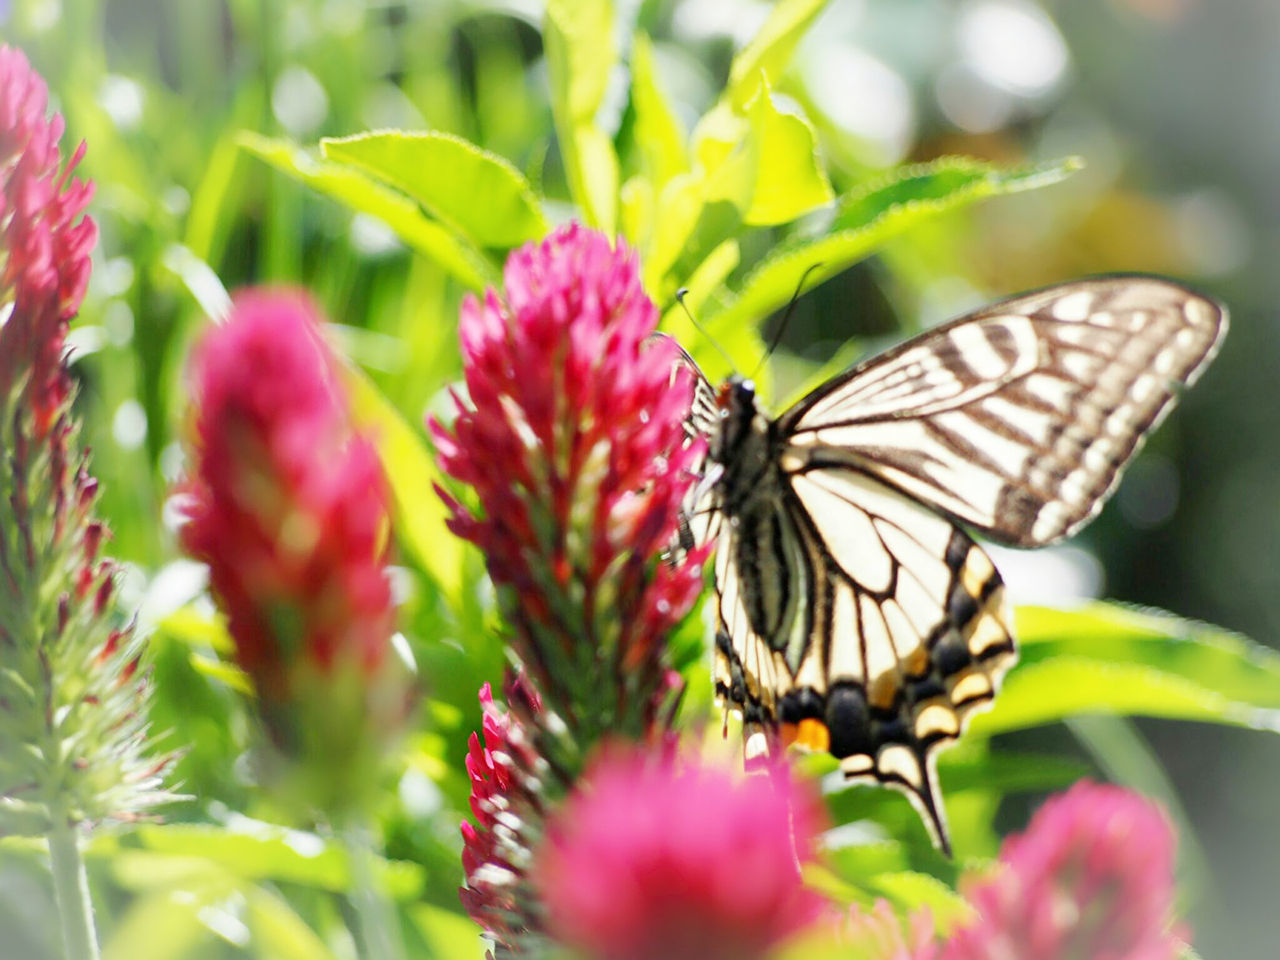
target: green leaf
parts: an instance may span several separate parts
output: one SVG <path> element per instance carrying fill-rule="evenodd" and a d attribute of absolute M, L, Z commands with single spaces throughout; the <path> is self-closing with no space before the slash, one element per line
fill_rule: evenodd
<path fill-rule="evenodd" d="M 944 933 L 957 925 L 974 917 L 974 910 L 963 897 L 950 887 L 936 878 L 924 873 L 908 870 L 882 873 L 869 878 L 863 883 L 869 890 L 887 899 L 903 914 L 912 914 L 927 907 L 940 932 Z"/>
<path fill-rule="evenodd" d="M 653 218 L 651 235 L 642 263 L 645 286 L 651 297 L 660 304 L 671 297 L 677 285 L 671 279 L 678 261 L 698 223 L 702 212 L 704 182 L 701 174 L 688 173 L 675 176 L 661 188 L 654 208 L 662 214 Z"/>
<path fill-rule="evenodd" d="M 807 118 L 779 110 L 766 81 L 762 79 L 758 93 L 748 107 L 752 135 L 757 142 L 755 179 L 751 202 L 743 220 L 749 225 L 763 226 L 788 222 L 830 201 L 834 197 L 831 185 L 817 155 L 816 135 Z"/>
<path fill-rule="evenodd" d="M 479 960 L 482 955 L 482 942 L 479 929 L 473 921 L 459 912 L 445 910 L 429 904 L 416 904 L 409 909 L 409 914 L 430 949 L 429 956 L 436 960 Z"/>
<path fill-rule="evenodd" d="M 748 324 L 734 328 L 718 325 L 703 332 L 696 329 L 690 318 L 699 316 L 710 295 L 738 265 L 740 255 L 737 241 L 727 240 L 709 254 L 689 278 L 686 289 L 685 308 L 676 303 L 664 312 L 661 327 L 681 343 L 714 384 L 735 372 L 722 352 L 734 358 L 747 370 L 755 370 L 764 357 L 764 345 L 757 330 Z M 766 376 L 757 382 L 759 389 L 768 392 L 767 370 Z"/>
<path fill-rule="evenodd" d="M 334 960 L 334 955 L 322 939 L 281 896 L 260 887 L 251 887 L 246 892 L 246 907 L 244 919 L 251 933 L 252 941 L 259 956 L 273 960 Z"/>
<path fill-rule="evenodd" d="M 1113 604 L 1095 603 L 1070 611 L 1030 606 L 1017 608 L 1016 622 L 1023 664 L 1029 666 L 1067 654 L 1105 662 L 1143 664 L 1183 678 L 1236 703 L 1265 710 L 1280 709 L 1280 654 L 1231 632 L 1206 624 L 1185 620 L 1161 611 L 1143 610 Z"/>
<path fill-rule="evenodd" d="M 339 846 L 328 843 L 318 835 L 242 818 L 235 828 L 193 824 L 142 824 L 134 833 L 144 849 L 121 849 L 110 859 L 118 883 L 130 889 L 146 890 L 189 882 L 212 883 L 223 877 L 257 881 L 268 880 L 295 883 L 314 889 L 342 893 L 352 885 L 346 852 Z M 421 887 L 421 868 L 415 864 L 397 861 L 378 861 L 378 883 L 393 899 L 408 899 L 418 895 Z"/>
<path fill-rule="evenodd" d="M 398 131 L 387 131 L 321 140 L 321 154 L 330 161 L 352 165 L 411 196 L 439 221 L 466 235 L 476 246 L 508 249 L 545 235 L 549 227 L 534 193 L 522 174 L 507 160 L 457 136 L 440 132 L 410 133 Z"/>
<path fill-rule="evenodd" d="M 632 78 L 631 99 L 635 115 L 634 135 L 642 167 L 654 187 L 659 188 L 676 175 L 688 171 L 689 163 L 686 141 L 687 136 L 671 104 L 658 85 L 652 44 L 647 35 L 640 33 L 634 39 L 631 62 Z"/>
<path fill-rule="evenodd" d="M 735 108 L 740 110 L 754 96 L 759 76 L 762 70 L 771 86 L 776 83 L 789 62 L 795 47 L 809 26 L 826 5 L 826 0 L 782 0 L 774 5 L 767 20 L 758 33 L 733 59 L 725 96 Z"/>
<path fill-rule="evenodd" d="M 1258 728 L 1264 727 L 1264 715 L 1189 680 L 1146 665 L 1101 662 L 1087 658 L 1062 656 L 1011 670 L 992 710 L 975 718 L 970 729 L 971 735 L 983 736 L 1033 727 L 1079 714 L 1098 713 L 1194 720 Z M 1265 724 L 1280 730 L 1280 725 L 1273 714 Z"/>
<path fill-rule="evenodd" d="M 800 238 L 779 246 L 750 273 L 736 298 L 731 298 L 719 313 L 731 324 L 756 322 L 790 300 L 802 276 L 811 269 L 807 283 L 811 287 L 833 277 L 911 227 L 979 199 L 1044 186 L 1062 180 L 1080 166 L 1073 158 L 1043 167 L 1003 170 L 975 160 L 948 158 L 931 163 L 899 169 L 879 182 L 859 188 L 842 199 L 836 228 L 816 238 Z"/>
<path fill-rule="evenodd" d="M 592 123 L 604 97 L 616 59 L 613 4 L 607 0 L 547 0 L 544 31 L 554 109 L 557 115 L 572 123 Z"/>
<path fill-rule="evenodd" d="M 500 277 L 497 267 L 469 242 L 423 213 L 416 202 L 348 167 L 323 161 L 290 143 L 261 137 L 251 133 L 241 133 L 239 143 L 247 150 L 285 173 L 352 209 L 378 218 L 394 230 L 410 247 L 435 261 L 473 291 L 482 291 L 486 285 L 498 285 Z"/>
<path fill-rule="evenodd" d="M 179 960 L 192 955 L 196 947 L 210 939 L 209 929 L 201 919 L 201 913 L 234 893 L 235 886 L 229 879 L 219 883 L 184 887 L 180 890 L 165 889 L 133 901 L 128 909 L 113 927 L 110 938 L 104 945 L 103 960 Z"/>
<path fill-rule="evenodd" d="M 213 680 L 242 695 L 252 698 L 257 695 L 252 682 L 245 671 L 230 661 L 211 658 L 192 651 L 189 657 L 190 666 L 199 674 Z"/>
<path fill-rule="evenodd" d="M 616 58 L 613 30 L 613 7 L 607 0 L 548 0 L 542 33 L 551 89 L 553 114 L 570 189 L 588 222 L 610 235 L 616 232 L 617 204 L 619 176 L 618 164 L 611 140 L 595 126 L 595 117 L 603 99 Z"/>
<path fill-rule="evenodd" d="M 461 589 L 463 544 L 445 525 L 448 511 L 433 487 L 441 478 L 424 437 L 408 425 L 395 407 L 363 373 L 351 366 L 346 366 L 346 379 L 354 422 L 371 438 L 379 453 L 395 504 L 395 532 L 397 539 L 451 600 L 456 600 Z"/>
<path fill-rule="evenodd" d="M 227 630 L 224 618 L 192 604 L 188 604 L 177 609 L 160 619 L 156 625 L 157 630 L 178 641 L 194 647 L 207 646 L 221 654 L 231 654 L 234 650 L 234 643 Z"/>

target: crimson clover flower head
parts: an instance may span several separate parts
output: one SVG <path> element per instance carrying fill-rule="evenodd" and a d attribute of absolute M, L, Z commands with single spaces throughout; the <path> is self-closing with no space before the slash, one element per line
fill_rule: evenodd
<path fill-rule="evenodd" d="M 336 361 L 321 336 L 319 313 L 304 295 L 292 291 L 250 290 L 238 295 L 226 324 L 211 329 L 195 351 L 193 373 L 196 414 L 192 472 L 185 486 L 187 521 L 180 534 L 186 551 L 209 566 L 212 591 L 227 617 L 238 661 L 256 688 L 259 710 L 275 746 L 292 759 L 317 762 L 317 771 L 381 752 L 373 747 L 398 729 L 407 701 L 405 679 L 391 647 L 395 613 L 386 572 L 389 524 L 387 487 L 373 443 L 354 429 Z M 343 778 L 358 783 L 358 775 L 347 769 Z"/>
<path fill-rule="evenodd" d="M 1174 836 L 1167 818 L 1155 804 L 1121 787 L 1083 782 L 1048 801 L 1037 813 L 1024 833 L 1007 839 L 1000 854 L 1001 872 L 967 892 L 980 918 L 956 933 L 943 949 L 942 960 L 985 960 L 998 956 L 1069 960 L 1083 956 L 1095 960 L 1172 960 L 1180 954 L 1180 942 L 1170 927 L 1174 895 Z"/>
<path fill-rule="evenodd" d="M 0 44 L 0 663 L 5 664 L 0 679 L 0 833 L 43 834 L 55 818 L 80 823 L 133 819 L 170 798 L 162 786 L 173 756 L 152 756 L 147 716 L 151 679 L 138 665 L 144 644 L 127 613 L 119 609 L 115 590 L 116 564 L 101 553 L 110 533 L 94 511 L 98 484 L 88 471 L 88 453 L 81 447 L 64 347 L 68 324 L 79 308 L 88 282 L 96 227 L 84 213 L 93 185 L 69 177 L 84 151 L 83 143 L 64 168 L 58 144 L 64 128 L 61 116 L 46 117 L 48 88 L 20 51 Z"/>
<path fill-rule="evenodd" d="M 545 901 L 548 930 L 553 938 L 595 960 L 746 960 L 766 956 L 779 942 L 809 925 L 823 910 L 825 901 L 802 883 L 799 866 L 814 859 L 818 834 L 823 822 L 817 798 L 779 764 L 752 776 L 677 750 L 648 750 L 606 746 L 564 804 L 548 821 L 545 840 L 536 857 L 534 875 Z"/>
<path fill-rule="evenodd" d="M 94 220 L 82 214 L 93 194 L 93 184 L 69 176 L 84 154 L 83 142 L 63 169 L 59 144 L 64 128 L 60 115 L 47 120 L 48 88 L 20 50 L 0 44 L 0 346 L 0 396 L 6 396 L 22 379 L 32 407 L 38 437 L 48 432 L 70 390 L 70 379 L 62 362 L 68 322 L 77 312 L 85 292 L 91 268 L 90 253 L 98 235 Z"/>
<path fill-rule="evenodd" d="M 430 423 L 442 469 L 455 480 L 472 488 L 477 506 L 473 510 L 445 491 L 452 531 L 481 547 L 515 630 L 514 648 L 551 709 L 589 741 L 606 729 L 636 737 L 653 722 L 653 694 L 665 685 L 664 638 L 689 609 L 701 588 L 701 552 L 670 565 L 657 559 L 675 538 L 679 512 L 700 452 L 684 433 L 693 384 L 686 370 L 675 370 L 675 344 L 653 337 L 658 312 L 644 292 L 635 255 L 596 232 L 573 223 L 509 256 L 503 290 L 465 301 L 459 322 L 468 399 L 455 397 L 458 413 L 452 428 Z"/>

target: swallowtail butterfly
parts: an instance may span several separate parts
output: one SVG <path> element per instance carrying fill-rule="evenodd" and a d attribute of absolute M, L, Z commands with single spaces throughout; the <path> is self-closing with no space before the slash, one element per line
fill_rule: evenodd
<path fill-rule="evenodd" d="M 714 675 L 717 700 L 742 714 L 750 751 L 780 739 L 834 754 L 847 778 L 873 780 L 906 792 L 944 853 L 951 850 L 936 775 L 937 751 L 958 739 L 973 712 L 990 705 L 1016 654 L 1002 581 L 991 560 L 966 529 L 1001 543 L 1032 548 L 1070 536 L 1096 515 L 1143 440 L 1211 360 L 1228 326 L 1219 304 L 1164 279 L 1133 276 L 1088 279 L 1014 297 L 929 330 L 830 379 L 774 420 L 758 409 L 752 382 L 736 376 L 716 392 L 697 369 L 690 429 L 708 439 L 706 473 L 687 516 L 694 540 L 715 539 L 718 618 Z"/>

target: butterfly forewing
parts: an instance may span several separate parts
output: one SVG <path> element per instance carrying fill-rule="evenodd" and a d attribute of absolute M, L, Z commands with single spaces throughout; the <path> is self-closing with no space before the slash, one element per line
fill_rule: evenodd
<path fill-rule="evenodd" d="M 1213 302 L 1167 281 L 1142 277 L 1087 280 L 1015 298 L 937 328 L 828 382 L 787 413 L 779 424 L 797 455 L 816 465 L 846 465 L 869 471 L 1000 541 L 1020 546 L 1038 546 L 1074 533 L 1098 511 L 1144 437 L 1166 413 L 1181 388 L 1193 382 L 1215 352 L 1226 327 L 1224 311 Z"/>
<path fill-rule="evenodd" d="M 757 411 L 751 385 L 736 379 L 717 395 L 684 353 L 697 383 L 690 431 L 708 436 L 708 505 L 691 504 L 685 530 L 716 539 L 719 610 L 715 676 L 717 697 L 754 728 L 781 729 L 785 739 L 834 754 L 847 775 L 901 788 L 911 797 L 939 845 L 949 850 L 935 770 L 936 750 L 957 739 L 973 711 L 990 704 L 1016 655 L 1000 577 L 989 558 L 956 521 L 1004 542 L 1031 547 L 1071 534 L 1096 513 L 1142 440 L 1212 357 L 1226 329 L 1225 312 L 1216 304 L 1166 280 L 1132 277 L 1087 280 L 1017 297 L 929 331 L 827 382 L 773 422 Z"/>

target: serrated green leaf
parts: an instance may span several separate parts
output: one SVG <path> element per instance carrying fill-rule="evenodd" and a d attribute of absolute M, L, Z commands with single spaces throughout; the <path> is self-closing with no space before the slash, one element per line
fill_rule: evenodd
<path fill-rule="evenodd" d="M 761 226 L 786 223 L 830 201 L 834 195 L 825 171 L 818 158 L 815 132 L 805 117 L 778 109 L 767 83 L 763 78 L 758 93 L 747 108 L 753 136 L 757 142 L 755 179 L 749 207 L 744 216 L 747 225 Z"/>
<path fill-rule="evenodd" d="M 836 231 L 860 229 L 894 208 L 912 205 L 948 204 L 941 210 L 950 209 L 956 202 L 1025 191 L 1055 184 L 1083 167 L 1082 160 L 1072 157 L 1044 165 L 1018 168 L 1001 168 L 983 161 L 961 156 L 950 156 L 928 163 L 901 167 L 880 179 L 858 187 L 841 197 L 832 229 Z"/>
<path fill-rule="evenodd" d="M 759 75 L 763 71 L 770 84 L 775 84 L 790 60 L 795 47 L 812 22 L 826 5 L 826 0 L 782 0 L 773 6 L 769 16 L 758 33 L 733 59 L 725 98 L 737 109 L 741 109 L 754 95 Z"/>
<path fill-rule="evenodd" d="M 779 246 L 757 266 L 745 280 L 737 296 L 728 300 L 718 315 L 725 315 L 730 323 L 755 323 L 791 299 L 803 275 L 810 270 L 807 283 L 810 288 L 842 272 L 915 224 L 983 198 L 1030 189 L 1058 182 L 1080 167 L 1076 159 L 1041 167 L 1005 170 L 973 160 L 951 158 L 895 171 L 886 178 L 856 190 L 841 200 L 840 227 L 815 238 L 800 238 Z"/>
<path fill-rule="evenodd" d="M 611 140 L 595 126 L 595 117 L 603 99 L 616 58 L 613 30 L 613 6 L 605 0 L 548 0 L 543 27 L 544 48 L 550 81 L 553 115 L 570 190 L 588 222 L 610 235 L 615 234 L 619 177 L 618 164 Z"/>
<path fill-rule="evenodd" d="M 497 266 L 463 238 L 425 215 L 414 201 L 350 168 L 323 161 L 293 144 L 243 132 L 238 139 L 241 146 L 256 156 L 319 192 L 336 200 L 349 208 L 375 217 L 386 223 L 410 247 L 435 261 L 473 291 L 482 291 L 486 285 L 497 285 L 500 278 Z"/>
<path fill-rule="evenodd" d="M 525 178 L 510 162 L 458 136 L 441 132 L 420 132 L 384 131 L 321 140 L 321 154 L 330 161 L 354 166 L 414 198 L 438 220 L 467 236 L 476 246 L 507 249 L 544 236 L 549 228 L 537 199 Z"/>
<path fill-rule="evenodd" d="M 673 177 L 688 170 L 687 136 L 671 104 L 658 84 L 652 44 L 647 35 L 640 33 L 634 39 L 631 62 L 632 77 L 631 98 L 635 115 L 634 136 L 642 167 L 651 184 L 658 189 Z"/>
<path fill-rule="evenodd" d="M 440 587 L 447 597 L 456 600 L 461 586 L 463 545 L 445 526 L 447 510 L 433 487 L 441 478 L 424 436 L 409 426 L 399 412 L 365 374 L 347 365 L 345 375 L 354 423 L 371 438 L 378 452 L 394 499 L 395 511 L 394 529 L 397 540 Z"/>
<path fill-rule="evenodd" d="M 1083 657 L 1103 662 L 1142 664 L 1188 680 L 1238 704 L 1261 709 L 1280 709 L 1280 654 L 1240 636 L 1211 625 L 1185 620 L 1160 611 L 1144 610 L 1104 603 L 1093 603 L 1073 611 L 1031 606 L 1019 607 L 1016 612 L 1017 634 L 1022 647 L 1021 661 L 1028 666 L 1065 655 Z"/>

